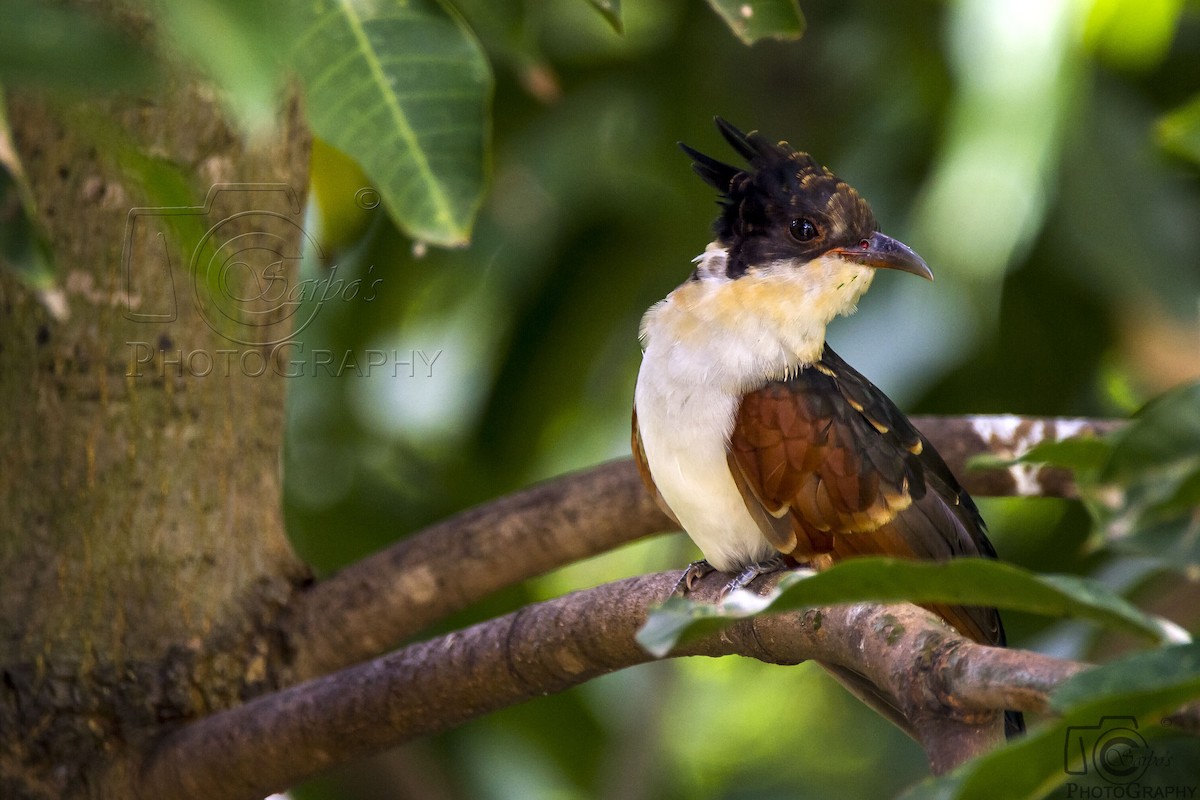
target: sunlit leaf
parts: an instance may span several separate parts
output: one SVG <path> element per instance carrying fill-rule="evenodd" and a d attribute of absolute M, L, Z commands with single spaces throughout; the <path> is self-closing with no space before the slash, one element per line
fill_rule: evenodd
<path fill-rule="evenodd" d="M 805 31 L 806 21 L 796 0 L 708 0 L 709 4 L 724 20 L 737 37 L 747 44 L 752 44 L 764 38 L 787 40 L 799 39 Z"/>
<path fill-rule="evenodd" d="M 384 205 L 400 227 L 415 238 L 443 245 L 465 245 L 482 195 L 491 83 L 489 66 L 476 40 L 457 17 L 433 0 L 382 0 L 376 3 L 317 1 L 296 46 L 295 59 L 305 86 L 307 115 L 316 134 L 357 161 L 380 193 Z"/>
<path fill-rule="evenodd" d="M 1177 30 L 1184 0 L 1093 0 L 1087 4 L 1088 11 L 1083 28 L 1083 44 L 1118 66 L 1133 69 L 1148 69 L 1159 63 L 1166 55 Z"/>
<path fill-rule="evenodd" d="M 688 641 L 765 610 L 780 611 L 863 601 L 933 603 L 986 606 L 1023 611 L 1054 617 L 1080 617 L 1162 641 L 1178 641 L 1187 635 L 1170 623 L 1147 614 L 1095 581 L 1068 575 L 1039 575 L 1006 563 L 976 558 L 966 558 L 940 563 L 874 557 L 850 559 L 817 574 L 806 572 L 785 577 L 765 599 L 739 592 L 718 607 L 674 598 L 650 614 L 638 641 L 655 655 L 663 655 L 679 642 Z"/>
<path fill-rule="evenodd" d="M 1089 771 L 1103 771 L 1104 765 L 1095 764 L 1097 749 L 1092 746 L 1105 737 L 1129 740 L 1153 753 L 1153 746 L 1147 747 L 1144 734 L 1166 714 L 1200 695 L 1200 645 L 1192 644 L 1137 653 L 1114 663 L 1081 673 L 1063 684 L 1051 697 L 1051 705 L 1062 717 L 1032 730 L 1022 739 L 967 763 L 946 776 L 925 781 L 903 795 L 903 800 L 941 800 L 982 797 L 1010 800 L 1045 797 L 1046 793 Z"/>
<path fill-rule="evenodd" d="M 359 241 L 375 215 L 380 198 L 356 162 L 318 137 L 314 137 L 309 169 L 309 205 L 322 246 L 333 254 Z"/>
<path fill-rule="evenodd" d="M 1157 140 L 1162 147 L 1176 155 L 1189 159 L 1200 166 L 1200 94 L 1187 103 L 1162 117 L 1157 124 L 1156 132 Z"/>

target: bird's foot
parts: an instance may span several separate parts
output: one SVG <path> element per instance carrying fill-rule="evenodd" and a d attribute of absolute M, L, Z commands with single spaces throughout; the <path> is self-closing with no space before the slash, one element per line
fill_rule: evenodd
<path fill-rule="evenodd" d="M 702 559 L 693 562 L 687 567 L 675 585 L 672 591 L 672 596 L 686 596 L 693 588 L 696 581 L 717 570 L 706 560 Z"/>
<path fill-rule="evenodd" d="M 722 590 L 720 595 L 722 599 L 737 590 L 745 588 L 753 581 L 760 576 L 780 571 L 787 568 L 787 563 L 782 555 L 776 555 L 763 561 L 749 565 L 734 577 Z"/>

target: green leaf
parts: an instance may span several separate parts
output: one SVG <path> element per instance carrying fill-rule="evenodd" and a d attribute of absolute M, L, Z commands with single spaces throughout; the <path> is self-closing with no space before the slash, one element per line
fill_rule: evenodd
<path fill-rule="evenodd" d="M 865 601 L 931 603 L 989 606 L 1057 617 L 1080 617 L 1162 641 L 1177 641 L 1186 636 L 1177 626 L 1143 612 L 1096 581 L 1065 575 L 1039 575 L 1006 563 L 978 558 L 964 558 L 942 563 L 873 557 L 848 560 L 819 573 L 800 572 L 784 577 L 773 592 L 762 599 L 748 593 L 735 593 L 718 607 L 674 598 L 651 613 L 637 640 L 650 652 L 661 657 L 678 643 L 706 635 L 737 620 L 768 610 L 779 611 Z"/>
<path fill-rule="evenodd" d="M 64 294 L 58 284 L 49 242 L 37 219 L 36 205 L 12 140 L 2 88 L 0 86 L 0 267 L 10 270 L 20 281 L 37 294 L 39 299 L 54 318 L 61 321 L 68 316 L 68 308 Z"/>
<path fill-rule="evenodd" d="M 144 219 L 153 219 L 152 225 L 165 233 L 170 256 L 168 262 L 175 261 L 186 269 L 206 262 L 212 253 L 213 241 L 205 245 L 211 222 L 198 207 L 204 202 L 204 190 L 194 184 L 194 171 L 182 167 L 173 161 L 150 153 L 140 141 L 111 117 L 85 105 L 69 114 L 69 120 L 72 127 L 94 144 L 102 158 L 116 169 L 130 193 L 134 212 L 149 215 Z M 215 293 L 227 291 L 217 284 L 218 271 L 209 271 L 209 289 Z M 122 257 L 134 257 L 130 251 Z"/>
<path fill-rule="evenodd" d="M 148 83 L 157 71 L 157 65 L 140 43 L 127 32 L 89 8 L 76 8 L 27 0 L 0 0 L 0 81 L 14 87 L 27 85 L 79 92 L 84 91 L 129 89 Z"/>
<path fill-rule="evenodd" d="M 357 161 L 379 192 L 390 215 L 405 232 L 418 239 L 449 246 L 465 245 L 482 196 L 492 76 L 480 46 L 458 17 L 434 0 L 381 0 L 375 3 L 315 1 L 311 18 L 296 45 L 295 60 L 305 86 L 307 115 L 316 134 Z"/>
<path fill-rule="evenodd" d="M 1050 698 L 1050 708 L 1063 715 L 1081 709 L 1106 713 L 1130 713 L 1121 708 L 1129 698 L 1147 695 L 1164 699 L 1154 701 L 1169 708 L 1200 696 L 1200 642 L 1135 653 L 1105 666 L 1077 674 L 1057 688 Z"/>
<path fill-rule="evenodd" d="M 678 645 L 701 638 L 718 631 L 735 621 L 752 616 L 770 605 L 769 596 L 759 603 L 747 599 L 753 596 L 748 593 L 736 593 L 718 605 L 698 603 L 673 595 L 657 608 L 651 610 L 646 621 L 635 637 L 642 647 L 656 657 L 663 657 Z"/>
<path fill-rule="evenodd" d="M 1034 446 L 1020 456 L 1013 458 L 1005 458 L 989 454 L 982 454 L 971 458 L 968 463 L 968 469 L 1006 468 L 1018 464 L 1047 464 L 1079 471 L 1096 472 L 1108 462 L 1114 446 L 1110 438 L 1086 435 L 1055 441 L 1046 441 Z"/>
<path fill-rule="evenodd" d="M 1150 734 L 1163 715 L 1200 696 L 1200 645 L 1190 644 L 1139 653 L 1101 667 L 1083 672 L 1063 684 L 1051 697 L 1051 706 L 1063 716 L 1032 730 L 1022 739 L 967 763 L 946 776 L 922 782 L 902 796 L 904 800 L 946 800 L 950 798 L 988 797 L 1003 800 L 1045 797 L 1046 793 L 1076 778 L 1084 770 L 1106 777 L 1103 763 L 1097 769 L 1095 744 L 1118 738 L 1132 741 L 1153 755 L 1154 746 L 1145 743 L 1145 734 Z M 1121 785 L 1132 776 L 1118 775 Z M 1143 777 L 1149 782 L 1155 776 L 1147 771 Z M 1166 796 L 1129 794 L 1125 796 Z"/>
<path fill-rule="evenodd" d="M 1143 408 L 1127 426 L 1110 437 L 1114 447 L 1108 463 L 1097 474 L 1080 474 L 1081 491 L 1100 529 L 1111 544 L 1124 551 L 1146 554 L 1170 569 L 1193 573 L 1200 562 L 1200 397 L 1200 382 L 1172 389 Z"/>
<path fill-rule="evenodd" d="M 597 9 L 608 22 L 612 26 L 613 30 L 619 34 L 623 33 L 623 25 L 620 6 L 620 0 L 588 0 L 591 5 Z"/>
<path fill-rule="evenodd" d="M 1148 3 L 1137 0 L 1102 0 L 1087 4 L 1083 17 L 1082 40 L 1085 48 L 1095 51 L 1097 55 L 1117 66 L 1127 69 L 1144 71 L 1158 65 L 1166 56 L 1178 30 L 1184 0 L 1164 0 Z"/>
<path fill-rule="evenodd" d="M 1171 390 L 1152 401 L 1135 415 L 1130 424 L 1118 432 L 1112 461 L 1102 478 L 1107 481 L 1124 481 L 1141 475 L 1148 469 L 1194 458 L 1200 451 L 1200 381 Z"/>
<path fill-rule="evenodd" d="M 1200 165 L 1200 94 L 1185 104 L 1162 117 L 1157 124 L 1155 133 L 1159 145 L 1170 152 Z"/>
<path fill-rule="evenodd" d="M 806 27 L 806 21 L 796 0 L 708 0 L 709 4 L 722 18 L 737 37 L 745 44 L 752 44 L 762 39 L 795 40 L 802 36 Z"/>
<path fill-rule="evenodd" d="M 227 108 L 246 130 L 253 134 L 270 131 L 278 118 L 284 65 L 290 43 L 296 32 L 296 14 L 287 6 L 275 0 L 248 2 L 244 0 L 206 0 L 202 2 L 176 2 L 172 0 L 153 0 L 148 3 L 170 42 L 181 51 L 185 58 L 211 79 L 219 90 Z"/>
<path fill-rule="evenodd" d="M 38 290 L 50 288 L 56 281 L 48 243 L 35 221 L 33 209 L 25 201 L 26 194 L 23 176 L 15 172 L 0 157 L 0 265 L 9 269 L 29 287 Z M 0 132 L 0 150 L 4 133 Z"/>
<path fill-rule="evenodd" d="M 1152 523 L 1142 520 L 1132 534 L 1116 538 L 1112 542 L 1113 550 L 1120 553 L 1152 558 L 1162 567 L 1184 573 L 1194 580 L 1200 578 L 1195 565 L 1200 564 L 1200 515 L 1175 517 Z"/>
<path fill-rule="evenodd" d="M 1085 470 L 1092 471 L 1098 470 L 1107 463 L 1113 450 L 1113 443 L 1107 438 L 1092 436 L 1080 436 L 1054 442 L 1050 441 L 1041 443 L 1032 448 L 1017 460 L 1023 463 L 1043 463 L 1079 471 Z"/>

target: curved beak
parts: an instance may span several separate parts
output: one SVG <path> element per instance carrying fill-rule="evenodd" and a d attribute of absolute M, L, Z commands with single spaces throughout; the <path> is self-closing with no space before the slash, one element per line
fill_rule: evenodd
<path fill-rule="evenodd" d="M 899 241 L 880 232 L 875 232 L 867 239 L 863 239 L 855 246 L 837 249 L 838 254 L 845 259 L 866 266 L 879 269 L 893 269 L 911 273 L 932 281 L 934 276 L 925 261 L 911 248 Z"/>

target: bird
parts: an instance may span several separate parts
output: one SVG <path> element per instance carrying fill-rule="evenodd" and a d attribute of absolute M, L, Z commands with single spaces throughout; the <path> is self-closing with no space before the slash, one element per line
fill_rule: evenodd
<path fill-rule="evenodd" d="M 699 177 L 721 194 L 714 235 L 684 282 L 645 312 L 640 329 L 643 356 L 635 387 L 631 444 L 641 479 L 664 512 L 689 535 L 704 556 L 683 573 L 676 591 L 687 593 L 696 579 L 713 570 L 734 575 L 722 594 L 745 586 L 762 574 L 801 565 L 820 570 L 848 558 L 874 555 L 938 561 L 962 557 L 997 558 L 979 510 L 931 444 L 885 394 L 837 354 L 826 342 L 826 327 L 836 316 L 850 314 L 881 269 L 905 272 L 932 280 L 932 270 L 913 249 L 882 232 L 869 205 L 856 190 L 808 154 L 754 132 L 745 133 L 718 116 L 717 129 L 748 167 L 732 166 L 679 142 Z M 983 644 L 1005 646 L 1005 631 L 996 609 L 935 604 L 928 607 L 966 637 Z M 906 728 L 904 716 L 861 677 L 843 668 L 823 665 L 860 697 Z M 1006 729 L 1011 736 L 1024 729 L 1020 714 L 1006 714 Z"/>

